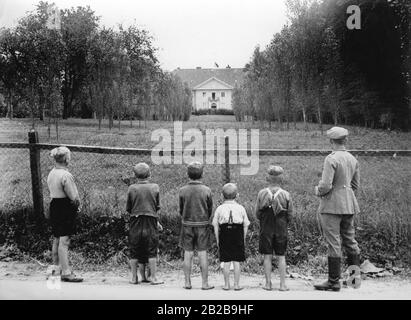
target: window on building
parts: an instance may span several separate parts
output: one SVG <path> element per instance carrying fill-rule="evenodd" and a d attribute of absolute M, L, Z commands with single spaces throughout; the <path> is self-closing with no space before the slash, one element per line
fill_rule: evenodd
<path fill-rule="evenodd" d="M 214 91 L 212 94 L 212 98 L 214 101 L 216 97 L 216 93 Z"/>
<path fill-rule="evenodd" d="M 206 92 L 203 92 L 203 97 L 206 97 Z"/>
<path fill-rule="evenodd" d="M 221 97 L 224 98 L 225 96 L 225 92 L 221 92 Z"/>

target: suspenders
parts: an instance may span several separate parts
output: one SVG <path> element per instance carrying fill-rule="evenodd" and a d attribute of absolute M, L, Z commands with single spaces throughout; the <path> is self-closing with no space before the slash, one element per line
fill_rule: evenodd
<path fill-rule="evenodd" d="M 230 210 L 230 214 L 228 224 L 233 224 L 232 211 L 233 210 Z"/>
<path fill-rule="evenodd" d="M 279 206 L 282 207 L 280 208 L 284 210 L 288 210 L 288 201 L 287 202 L 287 208 L 285 209 L 283 208 L 281 204 L 277 199 L 278 195 L 283 191 L 281 188 L 278 189 L 275 194 L 273 194 L 270 188 L 266 188 L 267 191 L 271 199 L 271 201 L 275 201 L 274 200 L 278 201 Z M 272 208 L 272 204 L 268 207 Z"/>

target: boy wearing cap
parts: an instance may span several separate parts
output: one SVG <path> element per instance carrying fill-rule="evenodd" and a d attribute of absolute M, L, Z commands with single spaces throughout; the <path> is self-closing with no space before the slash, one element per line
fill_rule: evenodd
<path fill-rule="evenodd" d="M 341 246 L 345 247 L 347 254 L 347 262 L 349 266 L 353 265 L 360 266 L 360 250 L 355 239 L 354 215 L 360 212 L 357 200 L 354 192 L 359 188 L 360 180 L 359 164 L 356 158 L 345 149 L 346 139 L 348 132 L 346 129 L 339 127 L 334 127 L 327 131 L 327 135 L 330 140 L 333 152 L 325 158 L 321 180 L 315 188 L 315 195 L 320 198 L 320 203 L 318 211 L 320 219 L 322 232 L 328 246 L 328 281 L 314 286 L 318 290 L 326 290 L 339 291 L 341 287 L 339 280 L 341 275 L 341 259 L 342 257 Z M 356 287 L 360 285 L 361 278 L 356 276 L 354 280 Z"/>
<path fill-rule="evenodd" d="M 225 284 L 223 288 L 225 290 L 230 290 L 230 284 L 229 279 L 231 262 L 233 262 L 234 268 L 234 290 L 237 291 L 244 289 L 239 286 L 240 272 L 240 262 L 245 261 L 245 239 L 249 224 L 250 224 L 245 208 L 236 202 L 236 199 L 238 195 L 237 186 L 231 182 L 223 186 L 223 193 L 224 203 L 217 208 L 214 214 L 213 223 L 212 221 L 219 251 L 220 261 L 225 263 L 223 271 Z"/>
<path fill-rule="evenodd" d="M 269 166 L 266 179 L 269 185 L 267 188 L 261 190 L 258 194 L 256 205 L 256 215 L 260 222 L 260 236 L 259 249 L 260 253 L 264 255 L 264 264 L 266 283 L 263 289 L 268 290 L 272 290 L 271 276 L 273 251 L 277 257 L 280 276 L 280 291 L 289 291 L 285 283 L 286 267 L 285 254 L 287 246 L 287 231 L 288 223 L 293 214 L 293 205 L 291 197 L 289 193 L 281 188 L 283 169 L 278 166 Z"/>
<path fill-rule="evenodd" d="M 203 165 L 198 162 L 188 164 L 187 173 L 190 180 L 187 185 L 181 188 L 179 192 L 179 204 L 180 214 L 182 218 L 182 224 L 180 241 L 180 245 L 184 250 L 184 261 L 183 266 L 185 277 L 185 289 L 192 289 L 190 277 L 194 250 L 197 250 L 200 261 L 200 265 L 202 278 L 202 289 L 205 290 L 213 289 L 215 287 L 209 285 L 208 280 L 208 257 L 207 252 L 209 245 L 210 229 L 209 231 L 210 218 L 212 214 L 213 205 L 211 189 L 203 184 L 200 180 L 203 174 Z"/>
<path fill-rule="evenodd" d="M 126 210 L 130 215 L 129 241 L 130 251 L 130 264 L 132 275 L 131 284 L 138 284 L 137 267 L 138 263 L 141 274 L 145 275 L 145 264 L 148 262 L 150 270 L 152 285 L 162 284 L 163 282 L 157 279 L 156 270 L 157 255 L 159 240 L 159 236 L 158 232 L 162 229 L 158 219 L 158 211 L 160 210 L 159 187 L 157 184 L 151 183 L 148 180 L 151 174 L 149 166 L 145 163 L 139 163 L 134 168 L 134 172 L 137 182 L 129 186 L 127 195 Z"/>

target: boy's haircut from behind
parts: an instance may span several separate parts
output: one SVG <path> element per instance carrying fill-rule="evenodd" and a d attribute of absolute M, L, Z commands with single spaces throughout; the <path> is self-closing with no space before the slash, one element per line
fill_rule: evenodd
<path fill-rule="evenodd" d="M 340 139 L 331 139 L 335 144 L 340 145 L 345 145 L 346 143 L 347 138 L 345 137 L 344 137 Z"/>
<path fill-rule="evenodd" d="M 199 162 L 193 162 L 188 165 L 187 170 L 188 177 L 192 180 L 198 180 L 202 178 L 203 172 L 203 165 Z"/>
<path fill-rule="evenodd" d="M 270 165 L 267 170 L 267 176 L 266 180 L 270 183 L 278 184 L 283 182 L 283 175 L 284 171 L 282 167 L 273 165 Z"/>
<path fill-rule="evenodd" d="M 51 149 L 50 155 L 53 157 L 56 162 L 56 163 L 63 164 L 67 163 L 68 158 L 70 158 L 71 151 L 70 153 L 70 151 L 67 147 L 61 146 L 56 148 L 55 147 L 52 151 Z"/>
<path fill-rule="evenodd" d="M 233 183 L 228 183 L 223 186 L 223 188 L 222 193 L 225 200 L 232 200 L 236 198 L 238 191 L 237 186 Z"/>
<path fill-rule="evenodd" d="M 150 176 L 151 175 L 150 168 L 146 163 L 142 162 L 134 166 L 133 170 L 137 179 L 148 179 Z"/>

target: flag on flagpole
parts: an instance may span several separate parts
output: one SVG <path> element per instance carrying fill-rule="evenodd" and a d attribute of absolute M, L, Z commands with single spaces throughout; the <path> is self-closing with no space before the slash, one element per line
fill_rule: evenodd
<path fill-rule="evenodd" d="M 46 24 L 46 27 L 50 29 L 60 30 L 61 28 L 61 22 L 60 11 L 55 4 L 52 4 L 48 6 L 47 11 L 48 16 Z"/>

